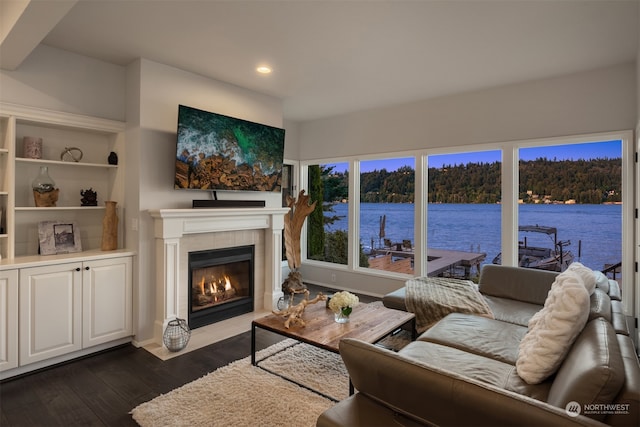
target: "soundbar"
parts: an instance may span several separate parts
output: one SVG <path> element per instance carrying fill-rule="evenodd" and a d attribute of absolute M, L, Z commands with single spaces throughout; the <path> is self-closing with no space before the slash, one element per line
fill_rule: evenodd
<path fill-rule="evenodd" d="M 258 208 L 265 207 L 265 201 L 261 200 L 193 200 L 192 208 Z"/>

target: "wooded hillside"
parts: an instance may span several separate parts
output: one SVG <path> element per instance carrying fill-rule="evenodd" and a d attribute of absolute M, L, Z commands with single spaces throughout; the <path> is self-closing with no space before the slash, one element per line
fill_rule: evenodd
<path fill-rule="evenodd" d="M 520 180 L 519 197 L 525 203 L 535 203 L 536 201 L 561 202 L 572 200 L 579 204 L 593 204 L 621 202 L 621 190 L 622 164 L 621 159 L 601 159 L 570 161 L 556 161 L 543 158 L 535 160 L 520 162 Z M 471 163 L 464 165 L 446 165 L 441 168 L 428 168 L 428 203 L 498 203 L 501 198 L 501 163 Z M 390 173 L 385 169 L 362 173 L 361 178 L 361 202 L 382 203 L 405 203 L 414 201 L 414 186 L 415 173 L 411 167 L 404 167 Z M 348 176 L 346 173 L 331 173 L 329 182 L 325 182 L 325 195 L 329 197 L 324 201 L 335 201 L 348 197 L 346 192 Z"/>

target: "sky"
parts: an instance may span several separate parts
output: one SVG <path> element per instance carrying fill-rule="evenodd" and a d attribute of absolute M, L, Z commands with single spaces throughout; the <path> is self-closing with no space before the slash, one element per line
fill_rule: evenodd
<path fill-rule="evenodd" d="M 587 160 L 597 158 L 622 158 L 622 141 L 610 141 L 553 146 L 526 148 L 520 149 L 520 160 L 534 160 L 538 158 L 546 158 L 550 160 Z M 455 165 L 480 162 L 489 163 L 501 160 L 500 150 L 468 153 L 433 155 L 429 156 L 429 167 L 441 167 L 445 165 Z M 361 161 L 361 172 L 385 169 L 390 172 L 407 165 L 415 169 L 415 158 L 398 158 L 394 159 Z M 333 163 L 335 172 L 344 172 L 349 165 L 345 163 Z"/>

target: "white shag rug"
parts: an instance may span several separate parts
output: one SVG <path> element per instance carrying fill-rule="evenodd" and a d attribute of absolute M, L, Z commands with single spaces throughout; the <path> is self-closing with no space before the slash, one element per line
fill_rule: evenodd
<path fill-rule="evenodd" d="M 199 427 L 235 426 L 252 427 L 295 427 L 315 426 L 318 416 L 336 402 L 257 367 L 251 366 L 250 356 L 232 363 L 170 392 L 138 406 L 131 411 L 133 419 L 142 427 L 176 427 L 180 426 Z M 340 355 L 289 339 L 257 352 L 256 359 L 265 369 L 294 380 L 335 400 L 342 400 L 348 396 L 349 379 Z M 410 341 L 410 334 L 404 332 L 386 338 L 380 342 L 387 349 L 398 350 Z"/>
<path fill-rule="evenodd" d="M 319 415 L 335 403 L 330 400 L 252 365 L 248 357 L 223 367 L 201 378 L 138 406 L 131 411 L 133 419 L 142 427 L 181 426 L 258 426 L 265 427 L 314 426 Z M 338 400 L 348 397 L 348 375 L 339 355 L 304 344 L 298 344 L 283 351 L 278 351 L 297 343 L 293 340 L 285 340 L 257 353 L 257 360 L 278 353 L 259 364 L 272 371 L 284 375 Z"/>

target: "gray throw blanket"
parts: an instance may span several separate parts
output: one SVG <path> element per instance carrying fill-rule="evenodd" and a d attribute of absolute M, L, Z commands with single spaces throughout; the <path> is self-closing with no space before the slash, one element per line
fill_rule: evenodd
<path fill-rule="evenodd" d="M 405 285 L 406 286 L 405 301 L 408 311 L 415 314 L 417 331 L 422 333 L 438 321 L 452 312 L 474 314 L 494 319 L 493 313 L 473 282 L 465 280 L 435 277 L 419 277 L 408 280 Z"/>

